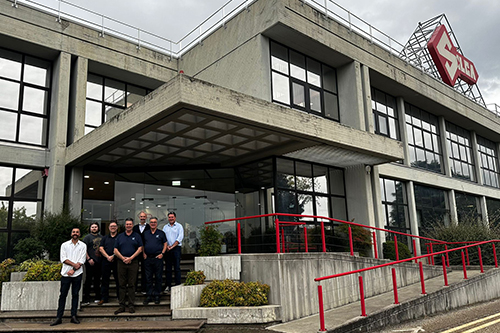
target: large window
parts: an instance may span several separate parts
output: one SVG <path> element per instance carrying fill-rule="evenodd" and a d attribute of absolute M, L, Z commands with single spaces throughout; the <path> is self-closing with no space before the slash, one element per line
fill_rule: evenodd
<path fill-rule="evenodd" d="M 37 170 L 0 166 L 0 256 L 1 260 L 15 255 L 13 248 L 19 240 L 29 236 L 29 229 L 31 225 L 41 214 L 43 210 L 43 196 L 45 180 L 42 170 Z"/>
<path fill-rule="evenodd" d="M 382 198 L 382 203 L 384 218 L 384 224 L 387 229 L 405 233 L 411 233 L 411 230 L 409 226 L 408 207 L 407 201 L 406 188 L 404 183 L 400 181 L 390 179 L 380 178 L 380 182 Z"/>
<path fill-rule="evenodd" d="M 372 87 L 371 97 L 372 95 L 372 108 L 374 120 L 375 133 L 381 135 L 389 137 L 398 140 L 400 139 L 397 110 L 396 105 L 396 99 L 392 96 Z"/>
<path fill-rule="evenodd" d="M 497 152 L 495 147 L 495 143 L 492 142 L 479 136 L 477 136 L 478 149 L 480 158 L 480 163 L 483 179 L 484 185 L 499 187 L 499 176 L 498 159 Z"/>
<path fill-rule="evenodd" d="M 148 93 L 147 89 L 139 87 L 119 81 L 94 74 L 89 73 L 87 83 L 86 113 L 85 116 L 85 134 L 89 133 L 107 120 L 133 104 L 139 100 Z"/>
<path fill-rule="evenodd" d="M 426 231 L 430 230 L 437 224 L 443 224 L 448 225 L 450 222 L 450 216 L 448 207 L 447 195 L 445 191 L 435 188 L 414 184 L 414 191 L 417 216 L 417 220 L 419 228 L 419 234 L 425 236 Z"/>
<path fill-rule="evenodd" d="M 498 228 L 498 227 L 500 223 L 500 200 L 490 198 L 486 198 L 487 211 L 489 224 L 491 228 Z"/>
<path fill-rule="evenodd" d="M 455 192 L 455 196 L 457 211 L 457 217 L 459 223 L 467 221 L 480 221 L 482 216 L 479 209 L 480 205 L 480 200 L 478 196 L 460 192 Z"/>
<path fill-rule="evenodd" d="M 440 144 L 440 132 L 437 117 L 412 105 L 405 103 L 406 123 L 410 160 L 412 166 L 426 169 L 430 171 L 442 173 L 441 165 L 442 163 L 442 152 Z"/>
<path fill-rule="evenodd" d="M 296 109 L 320 115 L 339 121 L 339 114 L 337 84 L 337 78 L 335 69 L 275 42 L 271 41 L 272 96 L 273 102 L 284 104 Z"/>
<path fill-rule="evenodd" d="M 50 62 L 0 48 L 0 141 L 6 141 L 46 147 L 48 135 L 48 127 L 51 68 Z"/>
<path fill-rule="evenodd" d="M 472 181 L 476 181 L 474 161 L 472 152 L 470 134 L 467 130 L 446 121 L 447 137 L 447 146 L 449 154 L 452 177 L 460 178 Z"/>

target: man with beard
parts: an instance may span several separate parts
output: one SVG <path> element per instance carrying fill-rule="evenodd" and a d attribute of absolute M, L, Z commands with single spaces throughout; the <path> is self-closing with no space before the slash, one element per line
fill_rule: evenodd
<path fill-rule="evenodd" d="M 165 233 L 161 230 L 157 230 L 158 220 L 156 217 L 150 217 L 150 230 L 144 233 L 144 250 L 143 254 L 144 260 L 144 266 L 146 271 L 147 287 L 147 297 L 143 304 L 146 305 L 154 299 L 155 304 L 160 304 L 160 296 L 162 289 L 163 257 L 167 249 L 167 241 Z"/>
<path fill-rule="evenodd" d="M 61 275 L 61 282 L 60 293 L 57 312 L 57 319 L 49 325 L 52 326 L 62 324 L 62 319 L 64 312 L 66 299 L 71 285 L 72 292 L 71 313 L 71 323 L 80 324 L 80 322 L 77 317 L 78 301 L 82 278 L 83 268 L 86 258 L 87 249 L 86 244 L 79 240 L 80 234 L 80 228 L 73 228 L 71 232 L 71 239 L 61 245 L 60 252 L 60 260 L 62 264 Z"/>
<path fill-rule="evenodd" d="M 118 260 L 117 264 L 119 285 L 119 309 L 114 312 L 116 315 L 125 311 L 126 299 L 128 300 L 129 313 L 135 313 L 134 303 L 135 301 L 135 286 L 138 269 L 138 258 L 141 254 L 143 247 L 141 236 L 133 231 L 133 219 L 128 217 L 125 221 L 125 231 L 117 236 L 115 243 L 114 254 Z"/>
<path fill-rule="evenodd" d="M 114 250 L 115 242 L 117 235 L 118 226 L 116 221 L 111 221 L 109 225 L 109 231 L 110 233 L 102 238 L 99 249 L 102 256 L 102 267 L 101 299 L 97 305 L 101 305 L 109 302 L 109 286 L 111 273 L 113 274 L 116 285 L 117 295 L 119 295 L 118 279 L 117 266 L 117 260 L 115 260 Z"/>
<path fill-rule="evenodd" d="M 99 224 L 94 221 L 89 227 L 89 233 L 83 240 L 87 247 L 87 253 L 85 267 L 86 276 L 84 285 L 82 305 L 88 305 L 90 301 L 90 293 L 91 287 L 92 285 L 95 296 L 95 303 L 99 303 L 101 299 L 100 281 L 101 279 L 101 254 L 99 250 L 101 239 Z"/>
<path fill-rule="evenodd" d="M 182 242 L 184 238 L 184 233 L 182 225 L 176 221 L 176 216 L 175 212 L 170 212 L 168 215 L 168 223 L 164 226 L 163 230 L 166 234 L 167 240 L 166 265 L 166 287 L 165 291 L 168 295 L 171 291 L 172 277 L 172 266 L 174 266 L 175 278 L 175 285 L 180 285 L 181 281 L 180 260 L 181 262 L 181 250 Z"/>
<path fill-rule="evenodd" d="M 141 238 L 144 245 L 144 233 L 149 230 L 150 230 L 150 225 L 146 223 L 147 215 L 144 211 L 141 211 L 139 215 L 139 224 L 135 225 L 134 224 L 133 231 L 141 235 Z M 146 280 L 146 276 L 143 257 L 142 255 L 138 257 L 139 261 L 140 273 L 140 278 L 142 293 L 146 295 L 146 287 L 147 283 Z M 136 290 L 139 280 L 139 279 L 137 279 L 136 284 Z"/>

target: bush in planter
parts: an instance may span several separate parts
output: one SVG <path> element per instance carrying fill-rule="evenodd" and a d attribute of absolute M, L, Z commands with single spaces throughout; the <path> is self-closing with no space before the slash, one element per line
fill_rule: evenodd
<path fill-rule="evenodd" d="M 366 228 L 359 226 L 353 225 L 343 224 L 337 228 L 339 235 L 339 244 L 345 251 L 349 251 L 350 247 L 349 242 L 349 227 L 351 227 L 352 236 L 353 242 L 353 247 L 355 252 L 359 252 L 359 255 L 364 257 L 368 256 L 369 252 L 372 247 L 372 236 L 370 231 Z"/>
<path fill-rule="evenodd" d="M 215 256 L 220 254 L 221 250 L 223 235 L 218 231 L 218 227 L 214 225 L 209 225 L 207 226 L 202 226 L 200 229 L 200 235 L 201 243 L 200 248 L 198 252 L 200 256 Z"/>
<path fill-rule="evenodd" d="M 388 241 L 384 243 L 383 244 L 383 255 L 384 259 L 396 260 L 396 257 L 394 241 Z M 407 245 L 403 243 L 398 241 L 398 247 L 399 259 L 401 260 L 406 259 L 411 257 L 411 254 L 409 249 Z"/>
<path fill-rule="evenodd" d="M 62 264 L 60 263 L 43 260 L 40 260 L 27 264 L 28 268 L 27 272 L 22 281 L 59 281 L 61 277 L 60 270 L 61 272 Z"/>
<path fill-rule="evenodd" d="M 5 259 L 1 264 L 0 262 L 0 290 L 1 292 L 1 287 L 3 282 L 7 282 L 10 281 L 10 277 L 11 273 L 15 270 L 14 268 L 15 260 L 11 258 L 7 258 L 9 259 Z"/>
<path fill-rule="evenodd" d="M 215 307 L 222 306 L 226 307 L 231 306 L 259 306 L 268 304 L 268 296 L 270 289 L 268 285 L 257 282 L 237 282 L 227 279 L 223 281 L 214 280 L 203 289 L 200 299 L 200 307 Z"/>
<path fill-rule="evenodd" d="M 33 237 L 29 237 L 19 241 L 14 247 L 14 253 L 15 253 L 14 257 L 17 262 L 24 262 L 32 258 L 42 258 L 44 250 L 44 246 L 42 242 L 37 239 Z"/>
<path fill-rule="evenodd" d="M 196 285 L 203 284 L 206 278 L 203 271 L 189 271 L 186 276 L 185 285 Z"/>

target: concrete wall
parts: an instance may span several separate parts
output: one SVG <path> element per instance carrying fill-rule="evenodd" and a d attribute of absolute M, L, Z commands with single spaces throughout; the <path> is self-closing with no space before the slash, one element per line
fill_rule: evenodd
<path fill-rule="evenodd" d="M 206 277 L 206 281 L 217 280 L 223 280 L 227 279 L 239 281 L 240 280 L 241 266 L 241 256 L 237 255 L 232 256 L 215 256 L 199 257 L 195 257 L 195 271 L 203 271 Z"/>
<path fill-rule="evenodd" d="M 357 223 L 373 226 L 375 226 L 375 216 L 371 176 L 371 166 L 359 165 L 356 166 L 345 168 L 345 183 L 348 219 Z"/>
<path fill-rule="evenodd" d="M 257 281 L 270 285 L 270 291 L 269 300 L 270 304 L 280 304 L 282 308 L 282 318 L 284 322 L 318 313 L 318 300 L 317 283 L 314 282 L 314 278 L 368 267 L 383 263 L 387 261 L 358 257 L 352 257 L 347 254 L 331 253 L 301 253 L 297 254 L 264 254 L 242 255 L 242 282 Z M 358 274 L 348 276 L 322 282 L 325 309 L 333 308 L 359 300 Z M 384 268 L 362 273 L 365 283 L 365 296 L 368 297 L 392 290 L 391 267 Z M 420 281 L 418 266 L 413 263 L 405 263 L 397 266 L 397 279 L 399 287 Z M 428 278 L 442 274 L 442 267 L 426 266 L 424 276 Z"/>

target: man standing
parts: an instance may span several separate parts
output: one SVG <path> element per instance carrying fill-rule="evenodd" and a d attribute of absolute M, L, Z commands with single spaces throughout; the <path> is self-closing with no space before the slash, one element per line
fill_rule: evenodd
<path fill-rule="evenodd" d="M 144 245 L 144 233 L 149 230 L 150 230 L 150 225 L 146 223 L 147 215 L 144 211 L 141 211 L 139 215 L 140 224 L 134 225 L 133 230 L 135 232 L 141 235 L 141 238 Z M 142 276 L 140 278 L 142 293 L 145 294 L 146 286 L 147 282 L 146 281 L 146 276 L 143 256 L 139 256 L 140 275 Z M 137 288 L 138 279 L 136 282 L 136 286 Z"/>
<path fill-rule="evenodd" d="M 109 225 L 109 231 L 110 233 L 102 238 L 99 249 L 102 256 L 102 273 L 101 296 L 102 297 L 98 305 L 101 305 L 109 301 L 109 286 L 111 273 L 113 274 L 116 285 L 117 295 L 119 295 L 117 264 L 114 253 L 115 242 L 117 235 L 118 226 L 116 221 L 111 221 Z"/>
<path fill-rule="evenodd" d="M 133 218 L 127 218 L 125 222 L 125 232 L 118 235 L 115 243 L 114 254 L 118 260 L 117 264 L 119 285 L 119 309 L 114 312 L 116 315 L 125 311 L 126 299 L 128 299 L 129 312 L 134 314 L 135 310 L 134 306 L 135 298 L 135 286 L 138 269 L 138 257 L 140 256 L 143 249 L 143 245 L 142 240 L 139 234 L 133 232 Z"/>
<path fill-rule="evenodd" d="M 170 212 L 168 215 L 168 219 L 169 223 L 164 226 L 163 231 L 165 232 L 167 239 L 166 268 L 166 282 L 167 286 L 165 290 L 166 294 L 170 293 L 172 281 L 172 265 L 174 266 L 175 278 L 175 285 L 180 285 L 181 281 L 180 261 L 181 257 L 181 250 L 182 242 L 184 237 L 184 233 L 182 225 L 176 221 L 176 216 L 175 212 Z"/>
<path fill-rule="evenodd" d="M 101 254 L 99 250 L 101 239 L 99 224 L 93 221 L 89 227 L 89 233 L 83 240 L 87 247 L 87 251 L 85 267 L 86 277 L 84 285 L 82 305 L 88 305 L 90 301 L 90 294 L 91 286 L 93 286 L 95 297 L 95 303 L 99 303 L 101 299 L 100 281 L 101 277 Z"/>
<path fill-rule="evenodd" d="M 160 297 L 162 285 L 163 263 L 163 257 L 167 249 L 167 241 L 165 233 L 161 230 L 157 230 L 158 220 L 156 217 L 151 217 L 149 222 L 151 230 L 144 232 L 144 265 L 146 273 L 147 287 L 147 297 L 143 304 L 146 305 L 154 299 L 155 304 L 160 304 Z"/>
<path fill-rule="evenodd" d="M 71 314 L 71 323 L 80 324 L 80 322 L 77 317 L 78 301 L 79 292 L 81 285 L 83 269 L 83 266 L 85 262 L 87 250 L 85 243 L 79 240 L 80 234 L 80 228 L 73 228 L 71 232 L 71 239 L 61 245 L 60 252 L 60 260 L 62 264 L 61 275 L 61 282 L 60 293 L 57 312 L 57 318 L 50 326 L 58 325 L 62 323 L 62 319 L 65 307 L 66 299 L 71 285 L 72 291 Z"/>

